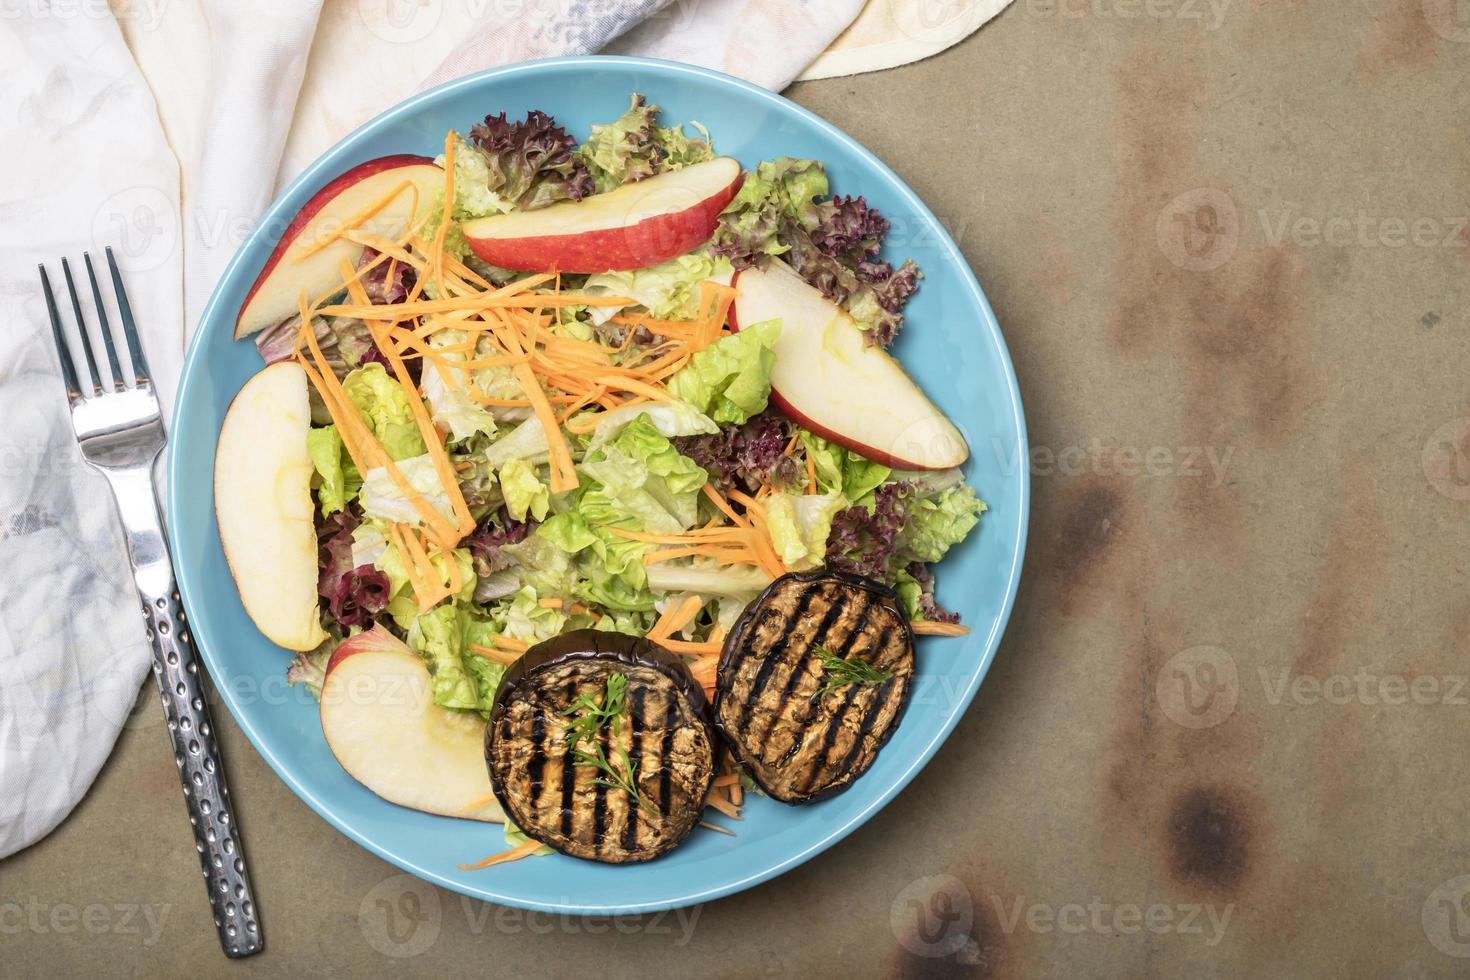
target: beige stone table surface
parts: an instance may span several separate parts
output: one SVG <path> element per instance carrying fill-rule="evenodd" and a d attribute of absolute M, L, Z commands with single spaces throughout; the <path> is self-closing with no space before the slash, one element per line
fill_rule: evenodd
<path fill-rule="evenodd" d="M 89 797 L 49 839 L 0 864 L 0 976 L 507 976 L 1450 977 L 1470 973 L 1470 649 L 1470 231 L 1470 9 L 1456 0 L 1020 0 L 988 26 L 939 57 L 888 72 L 795 85 L 789 94 L 858 138 L 894 167 L 950 226 L 989 294 L 1016 360 L 1034 446 L 1032 539 L 1016 609 L 990 676 L 953 736 L 911 787 L 855 835 L 791 873 L 749 892 L 675 915 L 611 921 L 529 916 L 416 884 L 331 829 L 286 788 L 217 709 L 268 938 L 265 955 L 232 965 L 219 955 L 161 721 L 145 699 Z"/>

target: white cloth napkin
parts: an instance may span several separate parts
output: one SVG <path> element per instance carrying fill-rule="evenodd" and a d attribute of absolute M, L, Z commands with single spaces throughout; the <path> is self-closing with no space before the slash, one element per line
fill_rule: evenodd
<path fill-rule="evenodd" d="M 532 0 L 514 4 L 428 0 L 318 0 L 130 0 L 112 5 L 32 0 L 0 16 L 0 135 L 8 151 L 0 193 L 0 576 L 0 858 L 27 846 L 54 828 L 82 797 L 114 745 L 148 667 L 149 652 L 105 482 L 82 463 L 70 431 L 35 268 L 43 260 L 57 276 L 60 256 L 116 248 L 161 397 L 169 409 L 187 336 L 227 259 L 279 185 L 352 127 L 421 86 L 487 67 L 538 57 L 612 49 L 699 63 L 780 89 L 822 52 L 859 12 L 861 0 Z"/>

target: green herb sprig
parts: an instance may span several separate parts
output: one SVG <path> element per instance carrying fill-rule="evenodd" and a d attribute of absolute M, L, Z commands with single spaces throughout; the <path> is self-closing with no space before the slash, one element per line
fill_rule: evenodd
<path fill-rule="evenodd" d="M 626 700 L 627 677 L 620 673 L 613 673 L 608 677 L 600 696 L 590 691 L 583 691 L 562 715 L 573 716 L 566 733 L 566 744 L 576 767 L 592 767 L 603 774 L 593 779 L 593 784 L 622 790 L 641 808 L 651 810 L 651 804 L 646 802 L 637 788 L 637 767 L 618 738 Z M 598 734 L 605 725 L 610 726 L 615 748 L 616 766 L 607 756 Z M 583 741 L 591 742 L 591 750 L 580 747 Z"/>
<path fill-rule="evenodd" d="M 812 700 L 819 700 L 851 684 L 870 686 L 880 684 L 892 678 L 894 672 L 878 670 L 867 660 L 855 657 L 847 658 L 839 657 L 821 646 L 815 646 L 815 650 L 824 669 L 825 684 L 812 695 Z"/>

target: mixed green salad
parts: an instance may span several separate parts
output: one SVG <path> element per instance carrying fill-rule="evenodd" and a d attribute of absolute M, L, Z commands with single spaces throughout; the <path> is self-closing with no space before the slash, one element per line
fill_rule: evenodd
<path fill-rule="evenodd" d="M 291 663 L 289 681 L 319 689 L 327 659 L 343 638 L 380 624 L 421 654 L 431 670 L 434 702 L 457 711 L 488 713 L 506 666 L 530 645 L 570 629 L 587 627 L 658 637 L 711 685 L 721 639 L 747 604 L 780 573 L 822 567 L 865 576 L 894 587 L 908 616 L 920 623 L 956 622 L 935 600 L 933 567 L 975 527 L 985 506 L 958 471 L 896 471 L 802 427 L 773 406 L 770 384 L 781 320 L 726 328 L 732 276 L 778 258 L 851 315 L 872 345 L 891 345 L 922 274 L 910 260 L 894 266 L 879 255 L 889 222 L 861 197 L 831 196 L 821 161 L 783 158 L 756 163 L 702 245 L 649 267 L 592 274 L 541 275 L 491 266 L 475 255 L 461 228 L 468 220 L 583 199 L 715 158 L 708 132 L 661 125 L 657 107 L 635 95 L 628 110 L 578 143 L 543 112 L 515 122 L 500 114 L 451 139 L 439 163 L 452 172 L 452 198 L 433 201 L 429 222 L 395 248 L 369 249 L 343 296 L 259 335 L 266 361 L 299 356 L 318 370 L 309 443 L 320 550 L 320 609 L 328 641 Z M 485 296 L 527 297 L 516 308 L 487 307 Z M 369 442 L 393 463 L 371 466 Z M 416 417 L 427 410 L 438 445 Z"/>

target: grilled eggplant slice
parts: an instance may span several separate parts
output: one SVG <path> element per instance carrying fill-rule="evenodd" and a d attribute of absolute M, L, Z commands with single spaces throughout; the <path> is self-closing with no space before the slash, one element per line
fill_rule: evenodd
<path fill-rule="evenodd" d="M 493 790 L 509 819 L 532 838 L 570 856 L 610 863 L 647 861 L 675 847 L 698 824 L 715 772 L 717 743 L 703 691 L 680 659 L 647 639 L 603 631 L 579 629 L 535 645 L 507 670 L 500 684 L 487 729 L 486 753 Z M 588 711 L 574 707 L 587 694 L 593 704 L 602 705 L 613 676 L 621 674 L 622 711 L 599 722 L 594 735 L 577 742 L 578 756 L 568 742 L 572 725 Z M 613 768 L 611 773 L 588 762 L 599 754 Z"/>
<path fill-rule="evenodd" d="M 722 650 L 714 701 L 715 723 L 755 781 L 773 798 L 789 804 L 807 803 L 845 790 L 869 768 L 903 716 L 914 675 L 913 633 L 894 593 L 883 585 L 858 576 L 818 571 L 783 575 L 742 613 Z"/>

